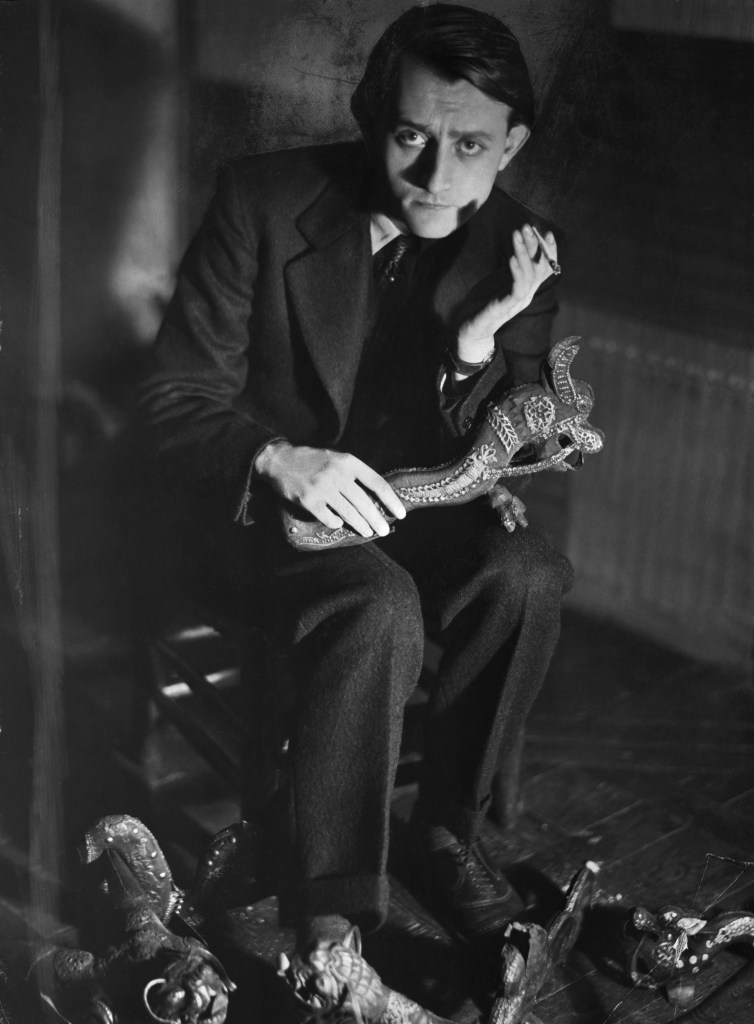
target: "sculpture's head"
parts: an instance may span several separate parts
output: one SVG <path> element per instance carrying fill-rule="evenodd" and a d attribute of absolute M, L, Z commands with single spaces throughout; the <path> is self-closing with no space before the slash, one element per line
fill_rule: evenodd
<path fill-rule="evenodd" d="M 511 455 L 510 463 L 502 470 L 502 477 L 520 476 L 545 470 L 564 471 L 581 467 L 583 455 L 599 452 L 604 444 L 604 434 L 587 421 L 594 402 L 594 393 L 588 384 L 571 376 L 570 366 L 578 350 L 578 337 L 569 337 L 555 344 L 543 366 L 539 382 L 520 386 L 506 393 L 500 402 L 489 407 L 487 418 L 502 444 Z"/>

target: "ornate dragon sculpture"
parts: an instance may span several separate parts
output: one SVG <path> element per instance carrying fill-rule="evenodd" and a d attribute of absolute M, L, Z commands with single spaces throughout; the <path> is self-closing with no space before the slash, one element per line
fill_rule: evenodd
<path fill-rule="evenodd" d="M 539 381 L 515 387 L 490 404 L 469 450 L 457 461 L 433 468 L 398 469 L 384 475 L 408 511 L 439 505 L 463 504 L 492 491 L 498 481 L 548 470 L 568 470 L 579 466 L 584 453 L 596 453 L 603 447 L 604 435 L 586 420 L 595 400 L 590 385 L 571 376 L 570 366 L 578 350 L 577 337 L 568 337 L 555 345 L 542 365 Z M 371 539 L 363 537 L 345 525 L 337 529 L 326 528 L 316 520 L 302 518 L 288 506 L 282 512 L 285 534 L 289 544 L 302 551 L 362 544 Z"/>
<path fill-rule="evenodd" d="M 721 913 L 711 919 L 700 918 L 693 909 L 667 905 L 654 913 L 642 907 L 635 908 L 632 915 L 631 928 L 633 937 L 629 968 L 631 980 L 637 986 L 650 989 L 665 988 L 670 1001 L 682 1008 L 690 1006 L 695 999 L 697 978 L 712 962 L 719 951 L 738 943 L 754 945 L 754 913 L 743 911 L 730 911 Z"/>
<path fill-rule="evenodd" d="M 384 984 L 377 973 L 362 957 L 359 931 L 354 926 L 342 942 L 334 942 L 316 947 L 304 960 L 296 954 L 291 960 L 284 954 L 280 954 L 278 974 L 288 983 L 296 1007 L 310 1019 L 376 1024 L 451 1024 L 451 1022 L 437 1016 Z"/>
<path fill-rule="evenodd" d="M 584 913 L 591 903 L 599 865 L 588 861 L 573 880 L 567 892 L 565 906 L 554 918 L 547 929 L 537 924 L 513 922 L 508 926 L 501 956 L 501 983 L 489 1020 L 489 1024 L 520 1024 L 526 1020 L 554 966 L 563 963 L 573 947 L 581 929 Z"/>
<path fill-rule="evenodd" d="M 32 966 L 42 999 L 53 1007 L 61 1020 L 74 1024 L 109 1024 L 142 1019 L 163 1024 L 222 1024 L 226 1020 L 229 993 L 235 988 L 221 965 L 197 937 L 171 930 L 182 895 L 173 883 L 170 869 L 154 837 L 140 821 L 125 814 L 103 817 L 86 834 L 81 857 L 96 880 L 87 895 L 98 932 L 93 951 L 49 946 L 36 950 Z"/>

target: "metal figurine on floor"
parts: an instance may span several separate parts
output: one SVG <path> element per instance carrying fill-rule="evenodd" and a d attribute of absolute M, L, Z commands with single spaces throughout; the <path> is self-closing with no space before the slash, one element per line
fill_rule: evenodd
<path fill-rule="evenodd" d="M 513 922 L 508 926 L 501 956 L 501 983 L 489 1020 L 489 1024 L 521 1024 L 526 1021 L 554 967 L 564 962 L 578 938 L 585 912 L 591 903 L 599 867 L 595 862 L 588 862 L 573 880 L 567 892 L 565 906 L 554 918 L 547 929 L 537 924 Z"/>
<path fill-rule="evenodd" d="M 634 939 L 630 951 L 629 969 L 631 980 L 637 986 L 649 989 L 665 989 L 669 1000 L 680 1008 L 688 1008 L 695 1001 L 698 976 L 709 967 L 720 951 L 736 944 L 754 945 L 754 913 L 745 911 L 730 911 L 721 913 L 710 919 L 702 918 L 692 909 L 670 905 L 660 908 L 656 913 L 639 906 L 634 910 L 631 922 Z"/>
<path fill-rule="evenodd" d="M 451 1024 L 384 984 L 377 973 L 362 956 L 360 935 L 357 928 L 352 928 L 344 940 L 320 945 L 304 959 L 295 954 L 291 961 L 284 953 L 280 956 L 278 973 L 286 982 L 290 988 L 296 1007 L 310 1019 L 354 1021 L 358 1024 Z"/>
<path fill-rule="evenodd" d="M 173 884 L 171 872 L 154 837 L 139 820 L 123 814 L 102 818 L 86 833 L 82 858 L 96 878 L 86 896 L 96 909 L 100 936 L 93 951 L 49 946 L 35 951 L 30 973 L 41 980 L 50 974 L 40 969 L 45 962 L 52 962 L 53 992 L 41 987 L 39 996 L 67 1024 L 120 1024 L 137 1019 L 165 1024 L 222 1024 L 226 1020 L 229 993 L 236 989 L 220 963 L 196 937 L 171 930 L 181 893 Z"/>

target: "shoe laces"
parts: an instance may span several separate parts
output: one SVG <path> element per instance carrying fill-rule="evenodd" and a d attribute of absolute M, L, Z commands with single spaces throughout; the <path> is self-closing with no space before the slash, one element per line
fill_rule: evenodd
<path fill-rule="evenodd" d="M 456 848 L 449 851 L 458 865 L 465 871 L 466 875 L 475 887 L 489 890 L 492 894 L 498 895 L 493 879 L 499 876 L 499 871 L 498 873 L 486 857 L 480 839 L 476 837 L 470 840 L 464 841 L 459 840 Z"/>

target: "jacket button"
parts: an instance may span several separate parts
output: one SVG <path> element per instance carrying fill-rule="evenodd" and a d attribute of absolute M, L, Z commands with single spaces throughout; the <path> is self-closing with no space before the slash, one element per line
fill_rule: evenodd
<path fill-rule="evenodd" d="M 469 430 L 472 425 L 473 421 L 472 417 L 466 417 L 463 421 L 462 426 L 464 430 Z"/>

